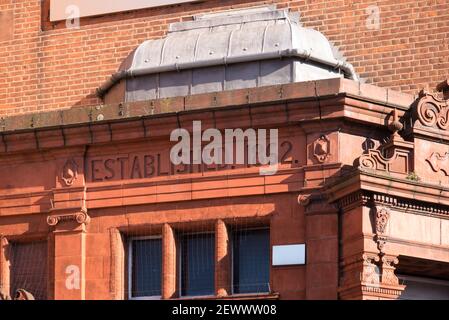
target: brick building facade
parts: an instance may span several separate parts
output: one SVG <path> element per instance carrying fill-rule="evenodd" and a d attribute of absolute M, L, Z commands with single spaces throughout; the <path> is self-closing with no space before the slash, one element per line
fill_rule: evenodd
<path fill-rule="evenodd" d="M 449 86 L 445 81 L 449 64 L 449 13 L 446 1 L 216 1 L 202 1 L 81 17 L 79 29 L 67 28 L 67 21 L 51 21 L 51 1 L 23 1 L 5 0 L 0 2 L 0 293 L 6 297 L 23 288 L 39 299 L 65 299 L 192 298 L 343 299 L 449 298 L 449 232 L 447 103 Z M 175 165 L 170 162 L 171 131 L 184 127 L 191 133 L 193 120 L 202 122 L 202 129 L 279 129 L 279 168 L 273 175 L 261 175 L 259 166 L 247 163 L 232 165 Z M 214 60 L 205 58 L 200 67 L 196 46 L 185 37 L 185 51 L 173 56 L 174 64 L 164 63 L 164 50 L 159 51 L 160 61 L 145 70 L 140 64 L 152 63 L 157 41 L 145 45 L 145 40 L 168 39 L 172 33 L 201 29 L 219 30 L 232 22 L 215 25 L 215 13 L 240 8 L 244 13 L 226 18 L 242 24 L 265 24 L 260 50 L 250 40 L 242 41 L 239 53 Z M 272 43 L 268 29 L 295 20 L 299 43 L 310 41 L 311 52 L 288 47 L 267 52 L 267 45 L 282 46 L 283 33 L 274 33 Z M 195 71 L 215 67 L 207 75 L 225 74 L 218 90 Z M 195 61 L 180 62 L 194 46 Z M 157 74 L 156 96 L 147 83 Z M 187 73 L 189 81 L 181 85 L 176 79 Z M 206 56 L 217 54 L 205 43 Z M 175 41 L 172 50 L 181 47 L 182 37 Z M 297 255 L 290 264 L 284 252 Z M 319 30 L 326 39 L 302 27 Z M 270 5 L 260 19 L 258 9 Z M 257 66 L 257 76 L 250 77 L 252 66 Z M 133 80 L 147 80 L 133 85 Z"/>
<path fill-rule="evenodd" d="M 370 84 L 414 94 L 428 85 L 432 88 L 446 76 L 449 62 L 447 3 L 442 0 L 417 1 L 409 0 L 395 1 L 258 1 L 239 0 L 219 1 L 205 1 L 81 19 L 82 28 L 78 30 L 66 30 L 64 21 L 51 23 L 49 19 L 49 1 L 4 1 L 0 3 L 2 29 L 0 33 L 0 69 L 2 76 L 0 80 L 0 111 L 2 115 L 88 105 L 99 103 L 95 96 L 95 90 L 111 73 L 115 72 L 128 53 L 145 40 L 164 37 L 170 23 L 192 19 L 193 14 L 273 3 L 279 8 L 289 8 L 294 12 L 298 12 L 303 26 L 316 29 L 324 34 L 354 66 L 360 77 Z M 381 29 L 367 29 L 365 25 L 371 21 L 367 9 L 371 4 L 379 7 Z"/>

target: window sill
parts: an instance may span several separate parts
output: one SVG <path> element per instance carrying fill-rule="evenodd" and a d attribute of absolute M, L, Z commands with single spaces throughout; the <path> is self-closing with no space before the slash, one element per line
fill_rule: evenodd
<path fill-rule="evenodd" d="M 255 293 L 251 294 L 236 294 L 225 296 L 209 296 L 187 297 L 182 297 L 171 300 L 190 300 L 188 301 L 197 300 L 275 300 L 279 299 L 279 293 Z"/>

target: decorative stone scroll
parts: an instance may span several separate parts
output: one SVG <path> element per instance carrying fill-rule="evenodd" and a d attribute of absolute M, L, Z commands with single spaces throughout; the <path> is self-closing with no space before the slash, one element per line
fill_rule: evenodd
<path fill-rule="evenodd" d="M 399 280 L 395 274 L 395 265 L 399 262 L 396 256 L 387 255 L 370 252 L 364 252 L 354 256 L 345 258 L 342 264 L 343 269 L 342 274 L 342 278 L 340 282 L 339 293 L 341 299 L 362 299 L 369 298 L 397 299 L 405 288 L 405 286 L 399 284 Z"/>
<path fill-rule="evenodd" d="M 416 116 L 417 118 L 423 126 L 437 128 L 443 130 L 449 130 L 449 110 L 448 101 L 443 99 L 438 93 L 431 93 L 423 91 L 420 94 L 420 99 L 417 105 L 416 110 Z"/>
<path fill-rule="evenodd" d="M 366 169 L 403 175 L 408 175 L 413 169 L 413 163 L 412 159 L 414 146 L 413 142 L 406 141 L 397 133 L 403 129 L 403 126 L 398 117 L 397 111 L 393 110 L 392 114 L 393 120 L 388 126 L 391 134 L 388 142 L 384 144 L 378 149 L 370 149 L 358 159 L 359 169 Z"/>
<path fill-rule="evenodd" d="M 72 221 L 76 222 L 80 224 L 87 224 L 90 222 L 90 218 L 86 212 L 80 211 L 80 212 L 68 214 L 52 215 L 48 216 L 47 219 L 47 224 L 50 226 L 56 226 L 58 223 L 63 222 Z"/>
<path fill-rule="evenodd" d="M 387 158 L 383 156 L 381 150 L 374 150 L 372 149 L 367 152 L 369 153 L 361 155 L 358 161 L 360 169 L 365 169 L 381 171 L 386 172 L 390 172 L 402 174 L 408 174 L 410 169 L 408 164 L 409 162 L 409 152 L 404 150 L 400 150 L 396 149 L 393 154 L 391 158 Z"/>
<path fill-rule="evenodd" d="M 447 152 L 443 155 L 437 152 L 433 152 L 426 160 L 430 165 L 433 171 L 436 172 L 442 171 L 447 176 L 449 176 L 449 152 Z"/>
<path fill-rule="evenodd" d="M 364 253 L 362 257 L 363 259 L 363 268 L 361 276 L 361 279 L 362 283 L 369 284 L 377 284 L 377 286 L 380 282 L 380 275 L 379 270 L 377 266 L 377 264 L 380 260 L 378 255 L 372 254 Z"/>
<path fill-rule="evenodd" d="M 388 256 L 384 255 L 381 260 L 382 262 L 382 275 L 381 282 L 386 285 L 399 285 L 399 280 L 395 273 L 394 274 L 395 269 L 394 265 L 397 265 L 399 261 L 396 257 L 392 256 Z"/>
<path fill-rule="evenodd" d="M 388 164 L 391 159 L 384 158 L 380 150 L 376 150 L 370 149 L 367 154 L 360 156 L 359 161 L 359 167 L 362 168 L 371 169 L 375 170 L 388 171 Z"/>

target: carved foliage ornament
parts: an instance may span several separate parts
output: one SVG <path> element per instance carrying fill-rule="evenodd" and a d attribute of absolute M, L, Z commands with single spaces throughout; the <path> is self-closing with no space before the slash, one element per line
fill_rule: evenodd
<path fill-rule="evenodd" d="M 326 162 L 326 161 L 330 155 L 330 139 L 325 135 L 321 135 L 318 139 L 314 141 L 313 146 L 313 154 L 315 158 L 316 158 L 318 162 L 322 163 Z"/>
<path fill-rule="evenodd" d="M 71 186 L 76 180 L 78 176 L 78 166 L 74 159 L 68 159 L 65 164 L 62 171 L 61 176 L 62 181 L 63 181 L 66 186 Z"/>
<path fill-rule="evenodd" d="M 375 240 L 377 244 L 378 249 L 380 253 L 383 253 L 387 238 L 385 234 L 387 225 L 390 217 L 390 213 L 388 209 L 384 207 L 380 207 L 375 209 L 375 226 L 376 230 L 375 231 L 376 233 Z"/>
<path fill-rule="evenodd" d="M 389 285 L 397 285 L 399 284 L 399 280 L 395 273 L 394 274 L 395 269 L 394 265 L 397 265 L 399 261 L 396 257 L 383 256 L 382 259 L 382 283 Z"/>
<path fill-rule="evenodd" d="M 430 127 L 436 127 L 443 130 L 449 130 L 449 109 L 447 101 L 440 98 L 435 94 L 431 94 L 426 92 L 422 92 L 420 101 L 418 103 L 416 110 L 417 117 L 422 125 Z"/>
<path fill-rule="evenodd" d="M 386 226 L 387 226 L 389 220 L 390 214 L 387 208 L 383 207 L 381 207 L 377 209 L 375 223 L 376 221 L 376 233 L 379 234 L 384 234 L 386 230 Z"/>
<path fill-rule="evenodd" d="M 379 269 L 377 265 L 377 264 L 380 260 L 379 256 L 378 255 L 368 254 L 364 253 L 362 257 L 363 259 L 363 270 L 361 276 L 361 278 L 362 282 L 372 284 L 379 284 L 380 280 L 380 276 Z"/>

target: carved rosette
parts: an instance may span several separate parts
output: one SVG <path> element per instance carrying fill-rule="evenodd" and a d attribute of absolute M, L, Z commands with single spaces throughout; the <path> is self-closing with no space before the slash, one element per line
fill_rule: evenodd
<path fill-rule="evenodd" d="M 431 94 L 427 92 L 421 92 L 421 98 L 418 103 L 416 110 L 416 115 L 422 125 L 429 127 L 434 127 L 438 128 L 442 130 L 447 130 L 449 127 L 449 108 L 446 100 L 443 99 L 436 94 Z"/>
<path fill-rule="evenodd" d="M 67 160 L 62 170 L 61 177 L 61 179 L 66 186 L 72 186 L 78 177 L 78 166 L 75 160 L 71 158 Z"/>
<path fill-rule="evenodd" d="M 78 223 L 79 224 L 87 224 L 90 222 L 90 218 L 86 212 L 76 212 L 78 213 L 70 214 L 52 215 L 47 217 L 47 224 L 50 226 L 55 226 L 59 224 L 60 222 L 64 222 L 73 221 Z"/>
<path fill-rule="evenodd" d="M 313 155 L 317 160 L 320 164 L 326 162 L 330 155 L 330 139 L 325 135 L 321 135 L 318 139 L 314 141 L 313 146 Z"/>

